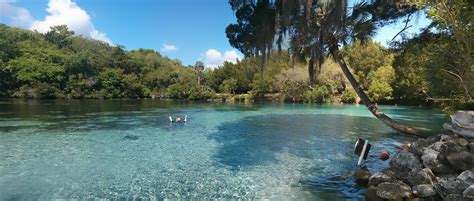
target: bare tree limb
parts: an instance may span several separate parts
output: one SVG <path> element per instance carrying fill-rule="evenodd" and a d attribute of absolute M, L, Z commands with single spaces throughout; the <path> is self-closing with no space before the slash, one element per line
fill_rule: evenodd
<path fill-rule="evenodd" d="M 465 84 L 464 81 L 460 75 L 454 72 L 448 70 L 442 69 L 440 70 L 444 72 L 445 72 L 453 76 L 454 76 L 459 79 L 460 83 L 464 89 L 466 94 L 470 101 L 472 99 L 471 94 L 470 96 L 469 90 Z"/>
<path fill-rule="evenodd" d="M 398 32 L 391 40 L 392 41 L 399 35 L 403 32 L 412 27 L 412 25 L 410 25 L 408 26 L 409 21 L 410 23 L 412 13 L 410 13 L 407 17 L 406 21 L 405 19 L 405 24 L 403 29 Z"/>

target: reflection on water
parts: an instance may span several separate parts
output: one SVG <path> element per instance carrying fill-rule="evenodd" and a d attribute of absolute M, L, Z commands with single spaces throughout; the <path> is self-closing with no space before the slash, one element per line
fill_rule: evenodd
<path fill-rule="evenodd" d="M 164 102 L 155 100 L 64 100 L 42 101 L 1 100 L 0 108 L 0 200 L 25 200 L 38 199 L 43 200 L 67 198 L 84 199 L 104 198 L 117 199 L 211 198 L 300 200 L 305 199 L 334 199 L 361 198 L 365 189 L 356 187 L 350 175 L 358 159 L 352 154 L 352 143 L 359 137 L 367 139 L 374 145 L 366 164 L 370 170 L 378 170 L 387 166 L 387 162 L 377 160 L 378 153 L 383 150 L 395 152 L 401 144 L 415 139 L 395 133 L 377 120 L 363 107 L 348 105 L 264 104 L 217 104 Z M 432 130 L 437 130 L 446 117 L 438 111 L 425 108 L 395 107 L 388 106 L 381 108 L 395 119 Z M 169 124 L 168 116 L 182 116 L 188 114 L 189 122 L 185 124 Z"/>

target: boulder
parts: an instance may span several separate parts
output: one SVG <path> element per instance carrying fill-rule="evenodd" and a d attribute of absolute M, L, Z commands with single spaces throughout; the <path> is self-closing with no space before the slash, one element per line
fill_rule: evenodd
<path fill-rule="evenodd" d="M 412 144 L 412 145 L 409 149 L 410 152 L 416 155 L 421 157 L 421 156 L 423 153 L 424 149 L 437 142 L 440 140 L 440 135 L 433 135 L 435 136 L 431 136 L 425 139 L 423 138 L 418 139 L 417 141 Z"/>
<path fill-rule="evenodd" d="M 474 153 L 474 142 L 472 142 L 467 145 L 468 150 L 472 153 Z"/>
<path fill-rule="evenodd" d="M 429 148 L 430 148 L 438 152 L 440 152 L 441 148 L 441 146 L 446 142 L 438 141 L 440 142 L 436 142 L 429 146 Z"/>
<path fill-rule="evenodd" d="M 376 195 L 376 187 L 372 186 L 370 187 L 366 190 L 366 191 L 364 195 L 364 200 L 369 201 L 381 201 L 385 200 L 381 198 Z"/>
<path fill-rule="evenodd" d="M 435 190 L 432 185 L 428 184 L 420 184 L 422 185 L 417 185 L 413 187 L 413 194 L 419 197 L 425 198 L 423 197 L 429 197 L 433 196 L 437 194 Z"/>
<path fill-rule="evenodd" d="M 381 198 L 393 200 L 394 199 L 398 199 L 411 197 L 412 193 L 412 191 L 410 187 L 406 184 L 402 182 L 398 181 L 396 182 L 386 182 L 379 184 L 376 188 L 376 195 Z"/>
<path fill-rule="evenodd" d="M 474 196 L 474 185 L 470 185 L 468 188 L 463 191 L 463 195 L 466 196 Z"/>
<path fill-rule="evenodd" d="M 369 181 L 370 176 L 371 178 L 371 174 L 370 171 L 366 168 L 368 167 L 363 167 L 354 173 L 354 177 L 356 181 L 358 184 L 367 185 Z"/>
<path fill-rule="evenodd" d="M 455 135 L 447 134 L 442 134 L 440 137 L 440 141 L 443 142 L 445 142 L 455 137 Z"/>
<path fill-rule="evenodd" d="M 447 161 L 451 164 L 451 166 L 457 170 L 461 171 L 470 170 L 474 170 L 474 154 L 470 152 L 466 151 L 461 151 L 463 152 L 452 153 L 446 156 Z"/>
<path fill-rule="evenodd" d="M 452 140 L 442 143 L 440 147 L 439 152 L 444 155 L 448 155 L 454 153 L 462 152 L 464 151 L 468 151 L 467 148 L 467 142 L 466 140 L 461 138 L 461 139 Z"/>
<path fill-rule="evenodd" d="M 434 175 L 435 174 L 431 171 L 432 170 L 428 168 L 424 168 L 423 171 L 429 176 L 430 176 L 431 181 L 434 182 L 438 182 L 438 177 Z"/>
<path fill-rule="evenodd" d="M 453 176 L 449 176 L 447 177 L 441 178 L 437 184 L 435 184 L 435 187 L 442 196 L 445 197 L 448 195 L 453 194 L 461 195 L 463 192 L 469 185 L 467 184 L 463 181 Z"/>
<path fill-rule="evenodd" d="M 463 172 L 457 177 L 457 178 L 462 181 L 468 185 L 474 185 L 474 170 L 467 170 Z"/>
<path fill-rule="evenodd" d="M 401 151 L 393 157 L 391 161 L 390 160 L 390 165 L 393 169 L 395 173 L 395 176 L 400 179 L 405 179 L 408 175 L 411 170 L 414 169 L 418 168 L 422 168 L 422 165 L 418 158 L 412 153 L 408 151 Z"/>
<path fill-rule="evenodd" d="M 445 201 L 473 201 L 474 199 L 474 197 L 470 196 L 459 195 L 455 194 L 451 194 L 447 196 L 446 196 L 444 200 Z"/>
<path fill-rule="evenodd" d="M 369 181 L 369 185 L 372 186 L 376 186 L 380 184 L 380 183 L 387 182 L 391 182 L 395 181 L 395 179 L 393 174 L 394 173 L 390 171 L 392 170 L 384 171 L 376 173 L 370 177 Z"/>
<path fill-rule="evenodd" d="M 422 169 L 418 168 L 411 170 L 407 178 L 408 183 L 412 186 L 414 186 L 424 184 L 432 184 L 432 181 L 430 175 L 429 175 Z"/>
<path fill-rule="evenodd" d="M 443 128 L 450 130 L 454 133 L 462 135 L 469 137 L 474 138 L 474 111 L 458 111 L 449 117 L 451 117 L 451 124 L 447 124 L 447 123 L 443 125 Z"/>
<path fill-rule="evenodd" d="M 426 148 L 428 149 L 425 149 L 421 158 L 424 166 L 432 170 L 434 173 L 439 174 L 448 174 L 455 173 L 455 172 L 450 166 L 449 162 L 438 152 L 430 148 Z"/>

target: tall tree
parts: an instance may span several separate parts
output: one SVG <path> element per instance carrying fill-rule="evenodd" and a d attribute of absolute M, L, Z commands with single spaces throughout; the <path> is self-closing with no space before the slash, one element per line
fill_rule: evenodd
<path fill-rule="evenodd" d="M 275 5 L 269 0 L 261 0 L 251 3 L 242 2 L 242 4 L 231 4 L 237 18 L 237 24 L 231 24 L 226 29 L 226 34 L 229 40 L 229 43 L 234 47 L 240 50 L 245 56 L 249 57 L 251 56 L 258 57 L 260 60 L 259 66 L 261 75 L 263 76 L 265 65 L 271 50 L 276 32 L 276 23 L 275 19 L 276 9 Z"/>
<path fill-rule="evenodd" d="M 277 12 L 276 17 L 277 31 L 277 43 L 285 42 L 284 38 L 289 38 L 291 49 L 298 50 L 308 47 L 310 54 L 310 61 L 319 61 L 325 54 L 329 53 L 337 62 L 341 68 L 344 74 L 358 95 L 374 116 L 395 130 L 408 134 L 418 135 L 419 131 L 413 128 L 400 124 L 387 116 L 369 99 L 352 74 L 347 65 L 339 49 L 339 44 L 344 41 L 348 34 L 349 29 L 353 36 L 357 36 L 355 26 L 347 28 L 348 10 L 348 5 L 347 1 L 333 0 L 324 1 L 306 0 L 302 1 L 286 0 L 272 1 Z M 252 5 L 261 1 L 233 0 L 229 0 L 233 9 L 240 8 L 246 5 Z M 395 5 L 380 4 L 384 6 L 395 7 Z M 380 17 L 385 19 L 392 19 L 391 16 Z M 380 2 L 375 0 L 372 5 Z M 399 12 L 406 12 L 404 9 Z M 365 19 L 360 22 L 366 22 Z M 359 26 L 363 28 L 368 26 Z M 353 12 L 352 14 L 358 14 Z"/>
<path fill-rule="evenodd" d="M 198 76 L 198 85 L 202 85 L 201 84 L 203 80 L 203 77 L 204 65 L 202 61 L 197 61 L 194 66 L 194 68 Z"/>

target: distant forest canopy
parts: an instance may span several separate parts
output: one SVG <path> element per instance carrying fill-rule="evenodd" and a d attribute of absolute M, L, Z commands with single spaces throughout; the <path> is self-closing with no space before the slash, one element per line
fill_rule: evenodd
<path fill-rule="evenodd" d="M 353 103 L 358 101 L 358 97 L 338 66 L 329 55 L 325 55 L 317 72 L 308 70 L 308 59 L 294 57 L 290 50 L 268 50 L 264 69 L 258 56 L 247 56 L 236 64 L 227 62 L 215 70 L 205 68 L 199 60 L 194 66 L 185 66 L 178 60 L 173 60 L 163 56 L 157 51 L 146 49 L 126 51 L 122 45 L 115 46 L 99 41 L 77 36 L 64 25 L 52 27 L 46 34 L 0 25 L 0 97 L 33 98 L 144 98 L 151 97 L 173 99 L 204 100 L 226 97 L 234 99 L 256 99 L 265 97 L 269 94 L 282 101 L 298 101 L 324 103 L 335 102 Z M 471 46 L 460 47 L 459 37 L 467 41 L 461 41 L 472 45 L 473 35 L 471 28 L 453 31 L 450 23 L 472 23 L 473 15 L 472 9 L 460 16 L 471 20 L 447 22 L 436 21 L 439 10 L 429 15 L 437 24 L 437 28 L 425 30 L 418 35 L 392 44 L 388 49 L 369 39 L 364 41 L 354 40 L 343 46 L 341 50 L 354 76 L 372 101 L 382 103 L 419 104 L 438 104 L 444 107 L 455 108 L 463 108 L 472 107 L 472 94 L 474 94 L 474 71 Z"/>

